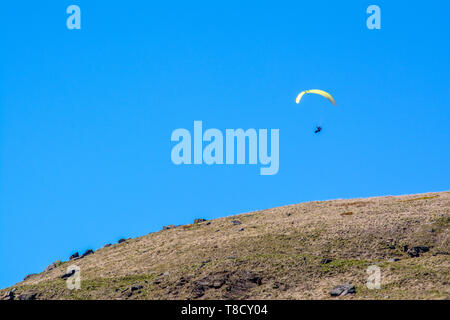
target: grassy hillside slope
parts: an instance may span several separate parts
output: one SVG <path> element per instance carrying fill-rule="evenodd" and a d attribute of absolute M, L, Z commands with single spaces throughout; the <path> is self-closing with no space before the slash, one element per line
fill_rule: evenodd
<path fill-rule="evenodd" d="M 363 199 L 325 201 L 304 203 L 237 215 L 160 231 L 97 250 L 94 254 L 75 260 L 64 262 L 52 270 L 32 276 L 10 288 L 0 290 L 0 298 L 15 287 L 14 298 L 34 297 L 40 299 L 327 299 L 444 299 L 450 298 L 449 254 L 450 191 L 417 195 L 380 197 Z M 81 290 L 69 290 L 61 277 L 72 264 L 81 268 Z M 375 264 L 381 268 L 381 289 L 369 290 L 366 286 L 367 277 L 366 268 Z M 336 285 L 350 283 L 356 287 L 356 294 L 332 298 L 329 292 Z"/>

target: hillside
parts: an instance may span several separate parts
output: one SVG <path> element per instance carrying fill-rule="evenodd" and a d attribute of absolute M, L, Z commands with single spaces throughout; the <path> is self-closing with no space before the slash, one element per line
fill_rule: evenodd
<path fill-rule="evenodd" d="M 321 201 L 297 204 L 170 228 L 102 248 L 84 257 L 56 264 L 53 269 L 34 275 L 12 287 L 0 290 L 0 297 L 22 299 L 241 299 L 448 299 L 450 295 L 450 260 L 449 256 L 450 192 L 414 195 L 378 197 L 363 199 Z M 69 290 L 61 276 L 66 273 L 67 267 L 75 264 L 81 268 L 81 290 Z M 381 289 L 369 290 L 366 286 L 367 277 L 366 268 L 372 264 L 380 267 L 382 276 Z M 330 291 L 334 286 L 348 283 L 355 285 L 356 293 L 335 298 L 330 296 Z"/>

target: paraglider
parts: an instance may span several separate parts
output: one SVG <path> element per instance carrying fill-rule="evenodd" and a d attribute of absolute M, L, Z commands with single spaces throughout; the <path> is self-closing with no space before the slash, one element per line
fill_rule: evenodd
<path fill-rule="evenodd" d="M 336 102 L 332 96 L 328 93 L 322 90 L 316 89 L 310 89 L 312 90 L 307 90 L 303 91 L 298 95 L 296 99 L 296 103 L 299 104 L 304 95 L 310 93 L 316 94 L 320 95 L 324 97 L 328 100 L 334 105 L 337 106 Z M 321 126 L 317 126 L 314 132 L 316 134 L 322 131 L 322 127 Z"/>
<path fill-rule="evenodd" d="M 337 106 L 336 102 L 332 96 L 328 93 L 322 90 L 316 89 L 312 89 L 310 90 L 306 90 L 302 92 L 298 95 L 296 99 L 296 103 L 299 104 L 303 96 L 308 93 L 312 93 L 320 95 L 324 97 L 330 101 L 333 105 Z"/>

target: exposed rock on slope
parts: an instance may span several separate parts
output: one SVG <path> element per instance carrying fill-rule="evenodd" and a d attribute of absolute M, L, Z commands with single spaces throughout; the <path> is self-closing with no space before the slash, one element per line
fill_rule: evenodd
<path fill-rule="evenodd" d="M 0 292 L 0 298 L 65 299 L 240 299 L 309 299 L 314 298 L 337 299 L 441 299 L 450 297 L 450 260 L 449 256 L 450 192 L 420 195 L 312 202 L 276 208 L 182 226 L 171 226 L 164 230 L 99 249 L 83 258 L 62 263 Z M 61 276 L 65 274 L 68 266 L 76 264 L 81 270 L 81 290 L 69 290 Z M 381 270 L 381 289 L 369 290 L 366 286 L 367 277 L 366 268 L 376 264 Z M 352 284 L 347 290 L 341 291 L 341 284 Z"/>

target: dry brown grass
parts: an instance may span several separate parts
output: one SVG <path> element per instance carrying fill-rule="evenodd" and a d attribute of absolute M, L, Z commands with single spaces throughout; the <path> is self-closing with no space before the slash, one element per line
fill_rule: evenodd
<path fill-rule="evenodd" d="M 443 192 L 422 195 L 314 202 L 297 204 L 213 220 L 208 225 L 204 222 L 153 233 L 97 250 L 94 254 L 78 260 L 64 263 L 56 269 L 35 276 L 14 286 L 18 292 L 37 292 L 40 299 L 195 299 L 319 299 L 330 298 L 329 291 L 334 285 L 350 282 L 356 286 L 357 293 L 343 299 L 440 299 L 450 297 L 448 226 L 450 218 L 450 193 Z M 76 264 L 81 268 L 82 290 L 65 290 L 65 282 L 59 278 L 70 264 Z M 366 289 L 366 267 L 373 264 L 380 266 L 382 273 L 382 287 L 379 291 Z M 404 247 L 430 246 L 430 251 L 414 258 L 409 257 Z M 140 284 L 144 288 L 128 296 L 132 284 Z M 242 225 L 232 225 L 231 220 L 240 220 Z M 323 257 L 331 259 L 330 263 L 322 264 Z M 396 262 L 388 262 L 388 258 L 401 258 Z"/>

